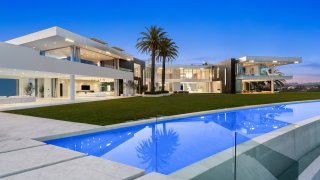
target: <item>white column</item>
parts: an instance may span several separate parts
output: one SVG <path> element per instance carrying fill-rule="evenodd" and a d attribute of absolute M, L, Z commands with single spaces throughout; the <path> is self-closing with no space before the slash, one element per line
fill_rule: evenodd
<path fill-rule="evenodd" d="M 125 79 L 123 79 L 123 92 L 124 96 L 128 96 L 128 81 Z"/>
<path fill-rule="evenodd" d="M 272 78 L 271 83 L 271 93 L 274 93 L 274 80 Z"/>
<path fill-rule="evenodd" d="M 71 74 L 70 77 L 70 100 L 73 100 L 71 101 L 75 100 L 75 75 Z M 71 46 L 70 49 L 70 60 L 71 62 L 75 62 L 75 51 L 76 51 L 74 46 Z"/>
<path fill-rule="evenodd" d="M 272 77 L 271 82 L 271 93 L 274 93 L 274 78 L 273 80 L 274 72 L 274 66 L 271 66 L 271 77 L 272 75 L 271 79 Z"/>
<path fill-rule="evenodd" d="M 212 93 L 212 82 L 209 82 L 208 85 L 208 92 L 211 93 Z"/>
<path fill-rule="evenodd" d="M 115 59 L 116 70 L 117 68 L 119 71 L 120 67 L 120 61 L 119 63 L 120 60 L 119 59 Z"/>
<path fill-rule="evenodd" d="M 70 100 L 75 100 L 75 75 L 70 75 Z"/>
<path fill-rule="evenodd" d="M 70 61 L 73 62 L 75 61 L 75 48 L 76 47 L 72 46 L 70 48 Z"/>
<path fill-rule="evenodd" d="M 115 96 L 119 96 L 119 80 L 118 79 L 114 79 L 114 94 Z"/>

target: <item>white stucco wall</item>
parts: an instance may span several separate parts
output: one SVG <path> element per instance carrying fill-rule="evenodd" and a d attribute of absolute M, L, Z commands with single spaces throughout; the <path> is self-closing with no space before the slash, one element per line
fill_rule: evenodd
<path fill-rule="evenodd" d="M 109 68 L 94 66 L 76 62 L 72 62 L 43 56 L 39 55 L 39 51 L 34 50 L 30 48 L 18 46 L 6 43 L 0 43 L 0 67 L 2 68 L 22 70 L 27 70 L 43 72 L 80 75 L 94 77 L 102 77 L 116 79 L 122 79 L 133 80 L 133 72 L 123 71 Z"/>

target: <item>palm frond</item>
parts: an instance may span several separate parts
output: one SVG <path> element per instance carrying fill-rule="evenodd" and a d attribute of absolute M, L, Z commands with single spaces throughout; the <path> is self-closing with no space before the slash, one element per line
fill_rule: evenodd
<path fill-rule="evenodd" d="M 169 62 L 177 58 L 178 54 L 178 47 L 175 42 L 172 41 L 174 40 L 167 38 L 163 38 L 160 44 L 159 50 L 157 54 L 157 59 L 160 61 L 164 60 Z"/>

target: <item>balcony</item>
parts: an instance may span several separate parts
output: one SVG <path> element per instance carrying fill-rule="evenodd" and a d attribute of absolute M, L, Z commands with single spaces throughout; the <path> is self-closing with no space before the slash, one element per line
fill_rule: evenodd
<path fill-rule="evenodd" d="M 270 75 L 249 75 L 241 74 L 236 76 L 236 79 L 243 80 L 262 80 L 283 79 L 288 80 L 293 78 L 293 76 L 291 75 L 282 75 L 278 74 Z"/>
<path fill-rule="evenodd" d="M 193 74 L 195 75 L 189 74 L 166 74 L 165 77 L 166 81 L 171 82 L 182 82 L 180 81 L 187 82 L 204 82 L 211 81 L 210 76 L 208 75 L 202 75 L 204 76 Z M 161 81 L 162 78 L 162 74 L 160 73 L 156 73 L 156 77 L 155 75 L 157 81 Z"/>
<path fill-rule="evenodd" d="M 123 69 L 117 69 L 106 67 L 100 67 L 100 66 L 77 62 L 72 62 L 68 60 L 61 59 L 40 55 L 39 56 L 39 52 L 29 48 L 21 46 L 17 46 L 5 43 L 0 43 L 0 62 L 1 68 L 21 70 L 22 71 L 30 71 L 50 73 L 59 74 L 66 74 L 70 75 L 96 77 L 115 79 L 122 79 L 133 80 L 133 74 L 131 70 L 127 71 Z"/>
<path fill-rule="evenodd" d="M 133 72 L 133 70 L 125 68 L 119 67 L 119 71 L 120 70 L 128 72 Z"/>

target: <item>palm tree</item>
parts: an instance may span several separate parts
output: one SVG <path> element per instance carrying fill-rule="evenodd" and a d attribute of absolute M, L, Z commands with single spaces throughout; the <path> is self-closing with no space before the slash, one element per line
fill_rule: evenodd
<path fill-rule="evenodd" d="M 173 40 L 168 38 L 164 38 L 160 43 L 160 48 L 157 55 L 157 59 L 160 61 L 162 61 L 162 86 L 161 91 L 164 92 L 165 76 L 165 65 L 166 61 L 171 61 L 175 59 L 178 55 L 178 47 L 174 41 L 173 43 Z"/>
<path fill-rule="evenodd" d="M 141 37 L 137 39 L 138 43 L 137 42 L 136 47 L 140 52 L 144 53 L 151 54 L 151 93 L 154 93 L 155 91 L 155 62 L 156 54 L 159 49 L 160 45 L 160 43 L 165 37 L 166 39 L 166 32 L 164 32 L 162 28 L 156 26 L 152 26 L 149 28 L 146 27 L 146 32 L 142 32 L 140 33 Z"/>

